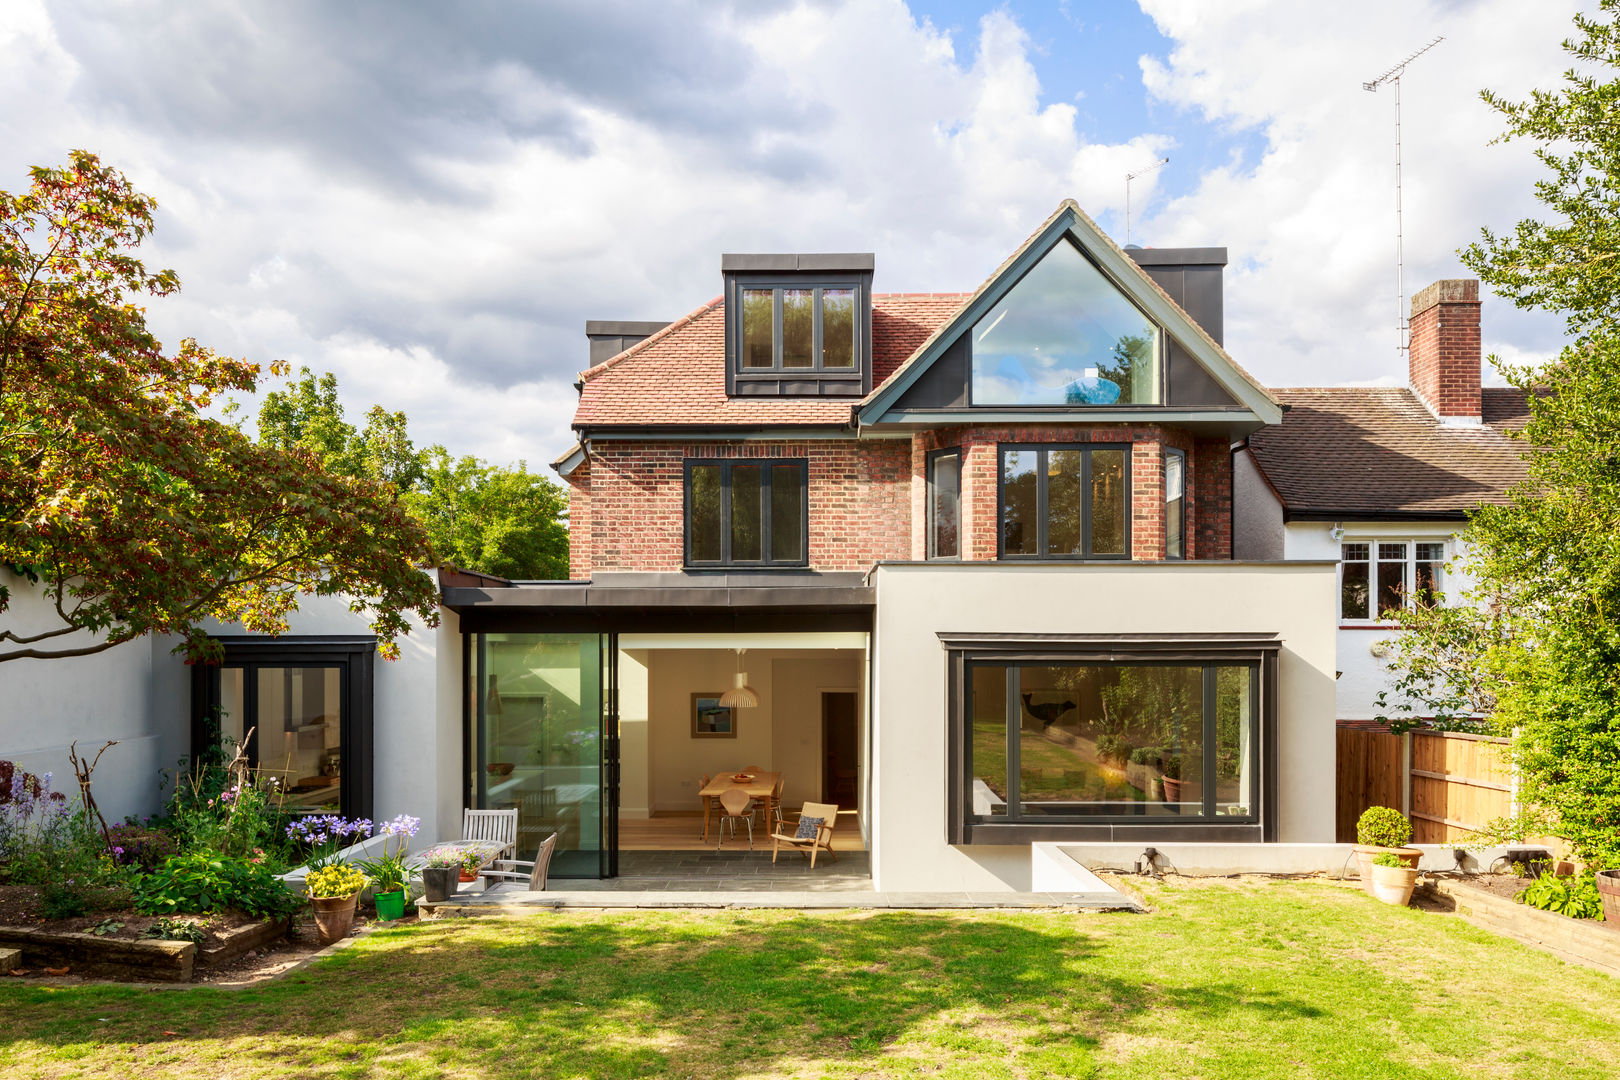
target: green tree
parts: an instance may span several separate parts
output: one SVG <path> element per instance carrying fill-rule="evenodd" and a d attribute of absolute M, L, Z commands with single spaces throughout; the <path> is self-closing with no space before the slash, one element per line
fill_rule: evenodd
<path fill-rule="evenodd" d="M 1494 695 L 1494 726 L 1510 735 L 1522 800 L 1538 812 L 1520 827 L 1500 822 L 1491 831 L 1502 838 L 1542 827 L 1547 817 L 1583 860 L 1620 868 L 1620 322 L 1620 77 L 1619 0 L 1603 0 L 1600 17 L 1576 16 L 1577 36 L 1563 43 L 1575 64 L 1556 91 L 1537 91 L 1522 103 L 1482 94 L 1507 120 L 1503 140 L 1531 139 L 1548 174 L 1534 188 L 1548 216 L 1519 222 L 1509 234 L 1489 232 L 1462 253 L 1464 262 L 1502 295 L 1521 305 L 1562 312 L 1572 339 L 1556 358 L 1528 370 L 1502 369 L 1506 377 L 1530 396 L 1528 479 L 1504 505 L 1477 508 L 1465 533 L 1479 587 L 1470 600 L 1497 620 L 1481 633 L 1479 619 L 1459 619 L 1451 632 L 1425 642 L 1421 624 L 1398 639 L 1401 671 L 1435 661 L 1442 648 L 1455 648 L 1457 658 L 1475 652 L 1483 689 Z M 1435 683 L 1442 698 L 1470 681 L 1441 678 Z"/>
<path fill-rule="evenodd" d="M 170 355 L 147 329 L 140 297 L 168 297 L 180 288 L 173 271 L 149 272 L 132 253 L 153 229 L 154 201 L 92 155 L 76 150 L 64 169 L 34 168 L 26 193 L 0 192 L 0 562 L 30 577 L 52 602 L 53 623 L 21 629 L 0 586 L 0 661 L 86 655 L 150 633 L 177 633 L 193 658 L 215 651 L 199 624 L 211 618 L 263 633 L 281 633 L 302 594 L 344 595 L 370 616 L 385 655 L 393 653 L 412 613 L 431 624 L 438 619 L 432 582 L 419 570 L 429 555 L 425 534 L 381 483 L 332 473 L 309 451 L 259 444 L 205 413 L 213 402 L 256 387 L 259 366 L 218 355 L 188 339 Z"/>
<path fill-rule="evenodd" d="M 321 458 L 331 470 L 347 476 L 365 477 L 408 489 L 419 482 L 422 475 L 422 458 L 409 439 L 406 415 L 373 406 L 367 413 L 365 428 L 358 430 L 344 419 L 344 409 L 338 398 L 337 379 L 330 372 L 317 377 L 306 367 L 300 368 L 298 380 L 286 389 L 268 391 L 257 415 L 260 442 L 282 448 L 302 448 Z"/>

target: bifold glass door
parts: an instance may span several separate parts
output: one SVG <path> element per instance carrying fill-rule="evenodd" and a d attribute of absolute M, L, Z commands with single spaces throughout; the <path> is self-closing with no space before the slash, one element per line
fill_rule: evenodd
<path fill-rule="evenodd" d="M 604 748 L 612 650 L 607 634 L 473 634 L 472 648 L 468 793 L 471 806 L 483 809 L 518 809 L 518 858 L 531 858 L 548 835 L 557 834 L 550 870 L 551 877 L 596 878 L 610 874 L 611 841 L 605 794 L 607 773 Z"/>

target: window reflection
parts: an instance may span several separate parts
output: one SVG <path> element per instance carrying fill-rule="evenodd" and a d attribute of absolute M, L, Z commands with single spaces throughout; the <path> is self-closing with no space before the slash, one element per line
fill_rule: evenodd
<path fill-rule="evenodd" d="M 1158 403 L 1159 329 L 1071 243 L 1058 243 L 973 327 L 971 399 L 974 405 L 1048 405 L 1095 406 Z"/>
<path fill-rule="evenodd" d="M 341 801 L 342 753 L 341 730 L 341 669 L 334 667 L 260 667 L 257 672 L 258 757 L 261 774 L 278 779 L 286 796 L 285 807 L 297 811 L 337 812 Z"/>

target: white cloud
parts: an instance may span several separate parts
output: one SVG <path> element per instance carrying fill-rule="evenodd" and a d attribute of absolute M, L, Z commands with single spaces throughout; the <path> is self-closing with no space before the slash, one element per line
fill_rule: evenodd
<path fill-rule="evenodd" d="M 143 0 L 117 7 L 17 0 L 0 37 L 0 187 L 20 187 L 27 165 L 62 161 L 69 147 L 93 148 L 161 200 L 153 262 L 179 270 L 186 293 L 153 309 L 154 326 L 168 339 L 190 334 L 223 351 L 336 371 L 352 415 L 373 402 L 408 413 L 415 437 L 503 461 L 546 462 L 566 447 L 586 318 L 674 318 L 718 293 L 722 250 L 873 250 L 883 290 L 973 288 L 1066 195 L 1097 216 L 1123 211 L 1123 173 L 1176 150 L 1169 130 L 1148 130 L 1109 144 L 1085 139 L 1072 102 L 1044 103 L 1028 37 L 1004 9 L 991 9 L 968 35 L 953 39 L 893 0 L 762 8 L 675 1 L 655 9 L 582 0 L 537 8 L 241 5 L 204 12 Z M 1207 117 L 1208 131 L 1247 125 L 1265 133 L 1265 155 L 1210 171 L 1185 198 L 1154 201 L 1162 173 L 1135 183 L 1139 239 L 1229 246 L 1227 343 L 1248 369 L 1279 385 L 1378 379 L 1395 371 L 1389 170 L 1390 101 L 1358 85 L 1432 31 L 1449 39 L 1406 76 L 1409 287 L 1461 272 L 1450 253 L 1483 225 L 1524 215 L 1533 168 L 1523 147 L 1485 148 L 1497 125 L 1473 94 L 1482 80 L 1511 93 L 1556 77 L 1568 13 L 1554 4 L 1362 5 L 1353 10 L 1252 0 L 1241 5 L 1144 0 L 1175 48 L 1163 62 L 1144 60 L 1143 77 L 1159 107 Z M 1487 338 L 1509 348 L 1550 351 L 1556 333 L 1494 301 L 1486 306 Z"/>

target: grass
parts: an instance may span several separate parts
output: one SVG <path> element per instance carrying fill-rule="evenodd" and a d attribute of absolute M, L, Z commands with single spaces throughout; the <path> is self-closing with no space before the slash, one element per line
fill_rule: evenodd
<path fill-rule="evenodd" d="M 1350 889 L 1315 883 L 1221 883 L 1145 885 L 1154 914 L 673 912 L 578 913 L 438 923 L 381 931 L 290 979 L 243 990 L 41 986 L 8 979 L 0 987 L 0 1075 L 115 1077 L 631 1077 L 1336 1077 L 1610 1077 L 1620 1056 L 1620 980 L 1559 962 L 1446 916 L 1381 905 Z"/>

